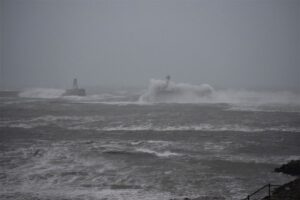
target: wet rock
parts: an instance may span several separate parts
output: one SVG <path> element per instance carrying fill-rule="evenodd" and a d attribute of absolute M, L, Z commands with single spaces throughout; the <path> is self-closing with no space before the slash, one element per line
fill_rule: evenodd
<path fill-rule="evenodd" d="M 280 172 L 294 176 L 300 176 L 300 160 L 291 160 L 293 161 L 288 162 L 290 163 L 284 164 L 280 167 L 275 169 L 275 172 Z"/>
<path fill-rule="evenodd" d="M 272 192 L 271 199 L 274 200 L 299 200 L 300 198 L 300 178 L 295 179 L 295 180 L 285 184 L 277 188 Z M 280 172 L 291 175 L 300 177 L 299 176 L 300 174 L 300 160 L 293 160 L 286 164 L 284 164 L 280 167 L 275 169 L 275 172 Z M 262 200 L 269 200 L 269 197 L 266 197 Z"/>

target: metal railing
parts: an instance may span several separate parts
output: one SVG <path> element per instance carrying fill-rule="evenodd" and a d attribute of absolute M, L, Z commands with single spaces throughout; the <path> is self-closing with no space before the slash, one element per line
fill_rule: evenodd
<path fill-rule="evenodd" d="M 267 189 L 267 194 L 264 195 L 263 198 L 258 198 L 261 199 L 271 200 L 272 194 L 272 189 L 275 188 L 282 186 L 280 185 L 266 184 L 268 185 L 265 185 L 254 192 L 248 195 L 246 198 L 242 199 L 243 200 L 249 200 L 253 199 L 254 200 L 254 198 L 253 197 L 258 194 L 264 194 L 261 192 L 266 192 Z"/>

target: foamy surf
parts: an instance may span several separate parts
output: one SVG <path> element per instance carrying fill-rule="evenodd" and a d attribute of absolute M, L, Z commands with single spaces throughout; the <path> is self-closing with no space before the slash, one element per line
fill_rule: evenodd
<path fill-rule="evenodd" d="M 0 127 L 21 128 L 28 129 L 51 126 L 64 128 L 70 130 L 80 130 L 106 132 L 137 132 L 141 131 L 143 132 L 147 131 L 158 132 L 170 132 L 193 131 L 216 132 L 243 132 L 247 133 L 260 132 L 283 132 L 300 133 L 300 128 L 297 126 L 292 127 L 283 125 L 273 126 L 267 126 L 261 127 L 237 124 L 222 124 L 202 123 L 198 124 L 178 125 L 161 125 L 149 123 L 137 123 L 130 125 L 124 124 L 118 125 L 114 125 L 114 122 L 109 121 L 103 116 L 97 116 L 99 115 L 91 116 L 60 116 L 47 115 L 29 119 L 23 119 L 11 121 L 7 120 L 0 120 Z"/>
<path fill-rule="evenodd" d="M 227 132 L 225 131 L 234 132 L 244 132 L 248 133 L 255 132 L 269 132 L 267 131 L 274 132 L 296 132 L 294 133 L 300 132 L 300 128 L 292 127 L 286 127 L 282 126 L 276 127 L 266 127 L 262 128 L 256 127 L 252 127 L 235 124 L 227 124 L 223 125 L 219 124 L 214 125 L 212 124 L 188 125 L 178 126 L 154 126 L 150 124 L 145 124 L 147 125 L 140 125 L 124 126 L 106 127 L 98 129 L 100 131 L 106 131 L 110 132 L 119 131 L 145 131 L 166 132 L 170 132 L 191 131 L 198 131 L 219 132 Z"/>
<path fill-rule="evenodd" d="M 165 157 L 176 156 L 180 156 L 181 154 L 176 153 L 168 151 L 164 151 L 160 152 L 149 149 L 143 148 L 137 148 L 136 150 L 137 152 L 141 152 L 155 155 L 159 157 Z"/>
<path fill-rule="evenodd" d="M 139 93 L 117 93 L 113 91 L 82 97 L 61 97 L 60 93 L 31 95 L 26 98 L 8 98 L 0 99 L 0 112 L 2 116 L 0 120 L 0 144 L 1 148 L 0 199 L 12 200 L 53 199 L 85 199 L 94 200 L 103 198 L 120 200 L 125 199 L 182 199 L 186 197 L 192 198 L 213 199 L 208 197 L 216 195 L 228 199 L 240 199 L 267 182 L 282 184 L 291 178 L 280 174 L 275 175 L 272 171 L 277 165 L 292 159 L 299 159 L 299 114 L 294 111 L 300 108 L 297 104 L 297 95 L 292 93 L 215 90 L 209 98 L 204 97 L 198 102 L 199 98 L 185 92 L 176 94 L 174 99 L 168 97 L 165 102 L 143 102 L 138 105 Z M 165 192 L 170 196 L 154 196 Z M 31 99 L 36 97 L 43 97 L 43 100 Z M 276 111 L 276 113 L 266 112 L 264 110 Z M 185 97 L 180 99 L 181 94 Z"/>

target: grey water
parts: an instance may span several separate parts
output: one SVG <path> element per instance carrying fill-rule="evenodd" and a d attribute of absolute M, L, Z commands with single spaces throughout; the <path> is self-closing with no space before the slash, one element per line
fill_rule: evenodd
<path fill-rule="evenodd" d="M 0 97 L 0 199 L 37 199 L 41 200 L 52 199 L 56 200 L 79 199 L 95 200 L 100 199 L 165 199 L 189 197 L 211 198 L 240 199 L 267 183 L 282 184 L 293 179 L 293 177 L 273 172 L 274 168 L 292 159 L 300 159 L 300 105 L 292 101 L 287 103 L 277 102 L 267 103 L 262 101 L 269 95 L 268 101 L 273 99 L 274 95 L 283 98 L 281 94 L 271 94 L 267 93 L 253 97 L 253 93 L 240 93 L 234 96 L 239 99 L 230 103 L 226 97 L 223 102 L 215 99 L 196 102 L 169 101 L 159 102 L 141 102 L 139 93 L 122 92 L 90 95 L 86 97 L 62 97 L 60 90 L 44 90 L 26 91 L 16 97 Z M 232 98 L 236 93 L 227 91 Z M 184 100 L 190 99 L 190 93 L 185 96 Z M 239 101 L 247 97 L 247 101 Z M 224 97 L 224 92 L 218 95 Z"/>

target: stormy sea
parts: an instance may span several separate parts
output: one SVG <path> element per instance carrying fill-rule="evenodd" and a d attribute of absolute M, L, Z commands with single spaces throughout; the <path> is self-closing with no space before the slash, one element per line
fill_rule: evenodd
<path fill-rule="evenodd" d="M 300 94 L 295 92 L 277 91 L 217 90 L 208 85 L 193 85 L 185 83 L 177 83 L 170 81 L 167 86 L 163 80 L 151 80 L 148 90 L 110 90 L 95 92 L 87 91 L 87 96 L 63 96 L 64 90 L 39 88 L 23 90 L 16 96 L 0 96 L 0 199 L 8 200 L 118 200 L 122 199 L 135 200 L 158 200 L 181 199 L 185 197 L 204 199 L 241 199 L 265 184 L 282 184 L 292 180 L 290 176 L 274 172 L 274 168 L 293 159 L 300 159 Z"/>

